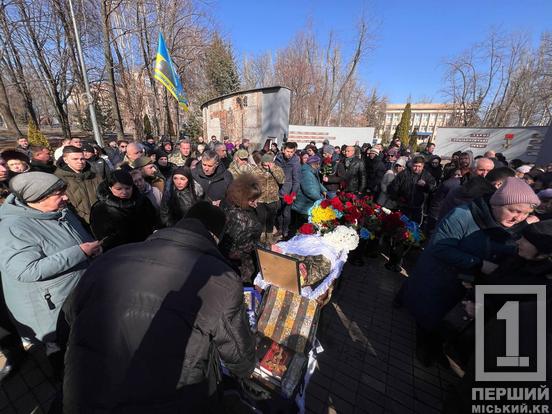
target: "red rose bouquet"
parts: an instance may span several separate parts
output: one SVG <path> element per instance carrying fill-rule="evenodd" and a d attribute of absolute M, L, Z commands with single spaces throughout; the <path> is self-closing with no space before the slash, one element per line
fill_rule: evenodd
<path fill-rule="evenodd" d="M 293 192 L 292 193 L 284 195 L 283 200 L 287 205 L 289 205 L 293 204 L 293 202 L 296 196 L 296 194 L 297 193 Z"/>

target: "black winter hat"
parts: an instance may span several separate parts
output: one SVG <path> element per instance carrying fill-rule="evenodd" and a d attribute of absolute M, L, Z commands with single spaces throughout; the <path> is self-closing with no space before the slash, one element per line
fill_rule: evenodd
<path fill-rule="evenodd" d="M 529 225 L 523 230 L 522 235 L 526 239 L 537 248 L 538 252 L 544 254 L 548 254 L 552 253 L 552 219 L 537 222 Z"/>
<path fill-rule="evenodd" d="M 191 207 L 186 214 L 185 219 L 193 218 L 197 219 L 212 233 L 218 238 L 220 239 L 222 233 L 226 222 L 226 217 L 224 211 L 218 207 L 206 201 L 200 201 Z M 178 222 L 176 226 L 178 227 Z"/>

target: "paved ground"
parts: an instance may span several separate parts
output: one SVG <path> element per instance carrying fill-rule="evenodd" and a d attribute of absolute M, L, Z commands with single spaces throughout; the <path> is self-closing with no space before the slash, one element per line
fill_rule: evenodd
<path fill-rule="evenodd" d="M 366 266 L 359 268 L 347 265 L 330 304 L 323 309 L 318 337 L 325 350 L 320 357 L 319 368 L 315 373 L 307 390 L 306 408 L 308 412 L 317 414 L 326 413 L 419 413 L 428 414 L 440 412 L 447 387 L 458 380 L 449 370 L 441 367 L 423 368 L 414 358 L 415 340 L 414 323 L 405 310 L 394 309 L 390 303 L 404 276 L 389 272 L 383 266 L 384 260 L 378 259 L 366 259 Z M 21 371 L 0 384 L 0 414 L 17 413 L 42 413 L 47 411 L 60 386 L 52 377 L 52 370 L 41 349 L 32 349 Z"/>
<path fill-rule="evenodd" d="M 319 366 L 307 389 L 306 407 L 308 412 L 317 413 L 420 413 L 427 414 L 440 413 L 446 390 L 459 379 L 449 369 L 438 366 L 426 369 L 418 363 L 415 357 L 415 326 L 413 320 L 404 309 L 394 309 L 391 301 L 405 276 L 386 271 L 382 258 L 366 260 L 366 266 L 359 268 L 347 265 L 344 270 L 339 287 L 334 293 L 331 303 L 324 308 L 318 338 L 326 350 L 320 355 Z"/>
<path fill-rule="evenodd" d="M 43 350 L 38 348 L 31 348 L 23 366 L 16 374 L 3 381 L 0 385 L 0 414 L 16 413 L 26 414 L 30 413 L 37 414 L 47 412 L 53 399 L 60 388 L 60 383 L 53 379 L 52 370 Z M 5 364 L 2 360 L 0 364 Z"/>

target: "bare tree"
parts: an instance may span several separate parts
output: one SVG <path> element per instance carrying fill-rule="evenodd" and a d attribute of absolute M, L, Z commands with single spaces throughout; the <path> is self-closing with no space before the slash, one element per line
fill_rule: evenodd
<path fill-rule="evenodd" d="M 101 0 L 101 11 L 103 38 L 103 45 L 104 55 L 109 86 L 110 86 L 110 95 L 112 107 L 115 113 L 115 131 L 119 140 L 124 138 L 124 129 L 118 97 L 117 87 L 116 83 L 114 62 L 111 48 L 112 36 L 111 13 L 121 5 L 122 0 L 118 0 L 115 4 L 112 0 Z"/>
<path fill-rule="evenodd" d="M 451 125 L 474 126 L 486 126 L 490 127 L 537 124 L 542 125 L 547 124 L 550 117 L 550 85 L 545 74 L 552 60 L 546 51 L 550 46 L 550 35 L 543 35 L 539 49 L 532 49 L 526 35 L 512 34 L 498 34 L 492 31 L 483 42 L 476 44 L 460 55 L 446 61 L 445 83 L 446 85 L 444 93 L 456 106 L 456 114 Z"/>

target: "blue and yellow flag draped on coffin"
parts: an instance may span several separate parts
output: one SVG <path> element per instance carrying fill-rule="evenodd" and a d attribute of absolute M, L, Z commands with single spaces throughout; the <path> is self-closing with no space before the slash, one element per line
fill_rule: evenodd
<path fill-rule="evenodd" d="M 180 106 L 186 111 L 188 110 L 188 104 L 183 87 L 178 77 L 168 51 L 162 34 L 160 33 L 154 73 L 154 78 L 164 85 L 167 89 L 174 97 L 178 101 Z"/>

